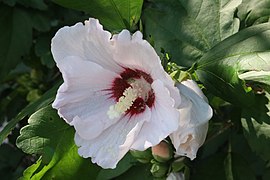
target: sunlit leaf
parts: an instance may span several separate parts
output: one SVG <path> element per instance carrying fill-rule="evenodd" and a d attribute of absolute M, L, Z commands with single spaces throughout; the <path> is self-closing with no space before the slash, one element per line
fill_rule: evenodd
<path fill-rule="evenodd" d="M 86 0 L 75 1 L 71 0 L 54 0 L 56 3 L 65 7 L 74 9 L 86 12 L 87 13 L 91 16 L 95 18 L 98 18 L 105 27 L 110 30 L 115 31 L 119 31 L 126 28 L 130 30 L 134 30 L 135 26 L 140 18 L 142 5 L 143 4 L 143 0 L 130 0 L 126 1 L 120 0 L 94 0 L 90 1 Z"/>
<path fill-rule="evenodd" d="M 58 179 L 70 179 L 77 178 L 75 179 L 95 178 L 100 168 L 94 165 L 93 165 L 89 159 L 84 159 L 78 155 L 78 149 L 74 142 L 74 129 L 70 126 L 66 124 L 64 120 L 60 119 L 56 111 L 50 106 L 46 107 L 41 109 L 35 113 L 30 117 L 28 121 L 29 125 L 28 125 L 21 129 L 21 134 L 18 138 L 16 143 L 18 147 L 22 149 L 26 153 L 33 154 L 33 153 L 42 155 L 41 162 L 38 161 L 37 164 L 32 165 L 35 166 L 27 170 L 25 174 L 29 177 L 30 173 L 32 179 L 42 179 L 40 178 L 49 179 L 55 178 Z"/>
<path fill-rule="evenodd" d="M 267 52 L 257 53 L 255 57 L 253 56 L 247 56 L 240 61 L 239 62 L 239 68 L 240 66 L 241 70 L 239 73 L 239 78 L 246 81 L 249 86 L 254 87 L 257 92 L 270 91 L 270 61 L 269 59 L 270 55 L 270 51 Z"/>
<path fill-rule="evenodd" d="M 241 0 L 225 0 L 217 1 L 195 0 L 169 0 L 165 1 L 161 0 L 152 1 L 148 4 L 143 14 L 143 21 L 145 25 L 145 32 L 149 40 L 154 42 L 154 46 L 157 52 L 160 52 L 162 48 L 168 51 L 173 61 L 182 66 L 191 66 L 192 63 L 196 61 L 201 57 L 219 42 L 237 32 L 239 27 L 239 20 L 234 17 L 234 12 L 236 8 L 241 2 Z"/>
<path fill-rule="evenodd" d="M 259 0 L 261 1 L 255 0 L 241 0 L 243 1 L 241 5 L 239 6 L 237 14 L 244 23 L 245 26 L 250 26 L 253 24 L 258 24 L 266 22 L 269 22 L 270 14 L 270 0 Z"/>
<path fill-rule="evenodd" d="M 244 83 L 239 77 L 239 75 L 252 69 L 257 71 L 269 69 L 270 47 L 270 23 L 258 25 L 239 32 L 218 44 L 201 58 L 198 64 L 196 72 L 200 81 L 202 81 L 206 88 L 216 95 L 238 106 L 249 107 L 255 104 L 257 99 L 252 91 L 248 92 Z"/>
<path fill-rule="evenodd" d="M 240 79 L 253 81 L 259 82 L 267 85 L 270 85 L 270 71 L 252 71 L 254 70 L 247 72 L 240 75 L 239 74 Z"/>

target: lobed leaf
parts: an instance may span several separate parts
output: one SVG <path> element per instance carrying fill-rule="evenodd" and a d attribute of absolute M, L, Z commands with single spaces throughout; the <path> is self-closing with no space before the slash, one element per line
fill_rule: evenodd
<path fill-rule="evenodd" d="M 39 154 L 43 156 L 34 164 L 25 170 L 23 177 L 20 179 L 54 179 L 52 178 L 61 179 L 89 179 L 87 178 L 96 179 L 110 179 L 121 175 L 132 167 L 136 161 L 130 154 L 127 154 L 119 163 L 115 169 L 109 170 L 102 169 L 96 165 L 91 163 L 90 159 L 84 159 L 78 155 L 78 149 L 74 142 L 74 129 L 63 121 L 58 115 L 56 111 L 50 106 L 48 106 L 39 110 L 30 117 L 28 121 L 29 124 L 21 129 L 21 134 L 17 139 L 16 145 L 26 153 L 31 154 Z"/>
<path fill-rule="evenodd" d="M 256 113 L 253 112 L 248 109 L 244 109 L 242 113 L 242 117 L 241 121 L 243 128 L 244 134 L 249 144 L 251 149 L 264 160 L 270 160 L 270 125 L 270 94 L 266 93 L 267 102 L 265 108 L 266 109 L 261 109 L 260 106 L 259 102 L 255 105 L 257 105 L 257 109 Z"/>
<path fill-rule="evenodd" d="M 41 160 L 38 160 L 36 164 L 26 170 L 22 179 L 26 179 L 30 177 L 30 179 L 54 179 L 71 179 L 75 178 L 78 179 L 95 178 L 100 168 L 90 163 L 89 159 L 84 159 L 78 155 L 78 149 L 74 142 L 74 129 L 70 126 L 65 123 L 58 115 L 56 111 L 50 106 L 41 109 L 34 113 L 28 120 L 29 124 L 21 129 L 21 135 L 17 139 L 16 145 L 20 148 L 26 153 L 31 154 L 42 154 Z"/>

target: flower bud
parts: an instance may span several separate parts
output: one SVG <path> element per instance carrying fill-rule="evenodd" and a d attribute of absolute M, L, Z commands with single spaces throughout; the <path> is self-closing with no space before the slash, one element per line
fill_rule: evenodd
<path fill-rule="evenodd" d="M 144 151 L 130 150 L 131 155 L 136 158 L 139 162 L 144 163 L 148 163 L 152 160 L 150 159 L 153 159 L 151 152 L 151 151 L 152 150 L 148 149 Z"/>
<path fill-rule="evenodd" d="M 169 167 L 165 164 L 164 163 L 160 163 L 154 160 L 151 161 L 153 164 L 150 171 L 155 178 L 159 178 L 166 177 L 166 175 L 168 171 Z"/>
<path fill-rule="evenodd" d="M 159 162 L 166 162 L 170 160 L 171 158 L 172 160 L 173 155 L 173 151 L 171 145 L 170 145 L 166 142 L 165 141 L 161 141 L 159 144 L 153 147 L 152 148 L 152 154 L 155 160 L 157 160 Z"/>

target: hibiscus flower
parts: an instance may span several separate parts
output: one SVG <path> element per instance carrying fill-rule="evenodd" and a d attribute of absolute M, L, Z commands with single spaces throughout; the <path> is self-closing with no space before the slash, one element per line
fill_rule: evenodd
<path fill-rule="evenodd" d="M 213 113 L 211 108 L 208 103 L 207 99 L 201 90 L 198 86 L 195 81 L 189 80 L 176 84 L 176 85 L 179 90 L 181 94 L 181 103 L 179 107 L 178 107 L 180 115 L 179 122 L 179 126 L 177 130 L 170 135 L 170 138 L 176 150 L 176 156 L 186 156 L 193 160 L 196 156 L 197 152 L 199 148 L 204 142 L 207 134 L 208 126 L 208 122 L 211 118 Z"/>
<path fill-rule="evenodd" d="M 129 31 L 125 30 L 113 36 L 100 25 L 98 20 L 90 18 L 89 20 L 70 27 L 64 27 L 58 31 L 52 41 L 52 53 L 57 66 L 63 75 L 64 82 L 58 90 L 55 101 L 53 103 L 53 107 L 58 110 L 58 114 L 69 124 L 75 128 L 75 143 L 79 147 L 78 151 L 79 155 L 85 158 L 91 157 L 92 162 L 97 164 L 104 168 L 115 168 L 120 159 L 131 149 L 142 151 L 157 144 L 178 128 L 179 112 L 175 107 L 178 107 L 180 102 L 180 96 L 178 91 L 173 82 L 163 69 L 161 65 L 159 57 L 149 43 L 142 39 L 142 34 L 138 31 L 131 35 Z"/>

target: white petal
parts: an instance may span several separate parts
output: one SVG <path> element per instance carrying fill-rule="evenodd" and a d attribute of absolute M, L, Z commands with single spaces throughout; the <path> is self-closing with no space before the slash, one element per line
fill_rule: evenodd
<path fill-rule="evenodd" d="M 97 163 L 99 165 L 104 168 L 115 168 L 117 164 L 128 151 L 136 138 L 137 134 L 141 131 L 142 124 L 150 118 L 150 113 L 149 109 L 146 109 L 145 112 L 137 116 L 130 117 L 126 116 L 122 119 L 112 126 L 108 128 L 99 136 L 94 139 L 90 140 L 86 140 L 81 137 L 76 133 L 75 138 L 75 142 L 79 147 L 78 153 L 84 158 L 91 157 L 93 163 Z"/>
<path fill-rule="evenodd" d="M 167 176 L 166 180 L 185 180 L 185 177 L 183 173 L 182 172 L 178 172 L 176 173 L 170 173 L 168 177 Z"/>
<path fill-rule="evenodd" d="M 208 127 L 208 123 L 205 123 L 198 126 L 187 128 L 178 128 L 177 133 L 174 133 L 170 135 L 170 137 L 176 149 L 176 155 L 186 156 L 190 158 L 192 160 L 197 157 L 196 156 L 197 152 L 200 146 L 204 143 L 207 133 Z"/>
<path fill-rule="evenodd" d="M 142 39 L 142 35 L 140 31 L 136 32 L 131 36 L 128 30 L 124 30 L 119 34 L 113 36 L 114 45 L 116 50 L 114 56 L 115 60 L 120 64 L 130 67 L 136 68 L 145 72 L 149 73 L 154 80 L 157 79 L 161 80 L 170 92 L 171 97 L 175 100 L 176 105 L 180 104 L 180 97 L 178 91 L 174 86 L 174 82 L 170 77 L 164 70 L 161 64 L 161 61 L 154 49 L 147 41 Z"/>
<path fill-rule="evenodd" d="M 174 101 L 170 96 L 170 94 L 168 90 L 160 80 L 157 80 L 153 82 L 152 87 L 154 91 L 155 95 L 155 100 L 154 107 L 151 108 L 151 120 L 144 123 L 140 133 L 131 148 L 135 150 L 139 150 L 142 151 L 150 147 L 157 145 L 160 141 L 164 139 L 170 134 L 177 129 L 178 125 L 179 113 L 174 107 Z"/>
<path fill-rule="evenodd" d="M 130 67 L 141 70 L 151 75 L 154 80 L 157 79 L 161 80 L 170 92 L 171 97 L 175 98 L 175 105 L 180 105 L 180 97 L 178 91 L 174 86 L 174 82 L 170 77 L 164 70 L 161 64 L 161 61 L 154 49 L 147 41 L 142 39 L 142 35 L 140 31 L 138 31 L 131 36 L 130 31 L 124 30 L 119 34 L 113 36 L 113 39 L 115 50 L 114 58 L 120 65 Z"/>
<path fill-rule="evenodd" d="M 208 102 L 207 98 L 206 97 L 201 90 L 195 81 L 191 80 L 185 80 L 187 81 L 182 81 L 181 84 L 178 84 L 179 88 L 183 85 L 184 86 L 190 89 L 196 93 L 198 95 L 206 101 L 204 102 Z M 186 94 L 188 93 L 183 93 Z"/>
<path fill-rule="evenodd" d="M 173 133 L 170 136 L 173 144 L 176 149 L 176 154 L 181 155 L 187 156 L 191 159 L 195 159 L 198 148 L 202 145 L 205 140 L 207 134 L 208 126 L 208 121 L 212 116 L 212 109 L 207 102 L 207 100 L 198 86 L 194 81 L 189 80 L 177 85 L 181 94 L 181 104 L 179 107 L 180 116 L 179 121 L 179 126 L 177 130 Z"/>
<path fill-rule="evenodd" d="M 161 69 L 160 60 L 156 53 L 149 43 L 146 41 L 142 39 L 142 34 L 138 31 L 131 36 L 130 32 L 126 30 L 123 30 L 120 34 L 116 35 L 113 36 L 113 44 L 115 52 L 114 55 L 114 59 L 120 64 L 129 67 L 137 68 L 145 72 L 151 73 L 149 71 L 149 70 L 156 69 Z"/>
<path fill-rule="evenodd" d="M 212 116 L 212 109 L 209 105 L 207 99 L 202 92 L 198 86 L 195 82 L 191 80 L 188 80 L 181 83 L 177 84 L 176 85 L 180 92 L 182 98 L 181 101 L 182 101 L 180 106 L 179 107 L 181 121 L 180 119 L 180 124 L 188 126 L 193 126 L 202 124 L 208 121 Z"/>
<path fill-rule="evenodd" d="M 59 63 L 67 57 L 72 56 L 80 57 L 79 58 L 86 61 L 91 61 L 96 63 L 107 69 L 109 69 L 115 72 L 121 71 L 122 68 L 113 60 L 112 55 L 112 43 L 110 39 L 112 35 L 108 32 L 103 30 L 103 26 L 98 23 L 100 22 L 96 19 L 90 18 L 89 21 L 85 21 L 85 25 L 81 23 L 77 23 L 76 25 L 69 27 L 67 26 L 60 29 L 56 34 L 52 40 L 52 52 L 55 62 Z"/>
<path fill-rule="evenodd" d="M 68 57 L 61 61 L 58 66 L 63 75 L 64 83 L 59 89 L 55 100 L 53 103 L 54 108 L 58 109 L 58 114 L 66 120 L 68 124 L 74 125 L 79 134 L 85 138 L 90 139 L 100 134 L 102 130 L 114 123 L 118 119 L 112 120 L 107 117 L 107 112 L 110 106 L 115 103 L 114 100 L 109 98 L 108 92 L 104 91 L 104 90 L 109 88 L 114 78 L 119 76 L 118 75 L 103 68 L 97 64 L 93 63 L 89 61 L 83 61 L 76 57 Z M 85 134 L 85 129 L 90 130 Z"/>

